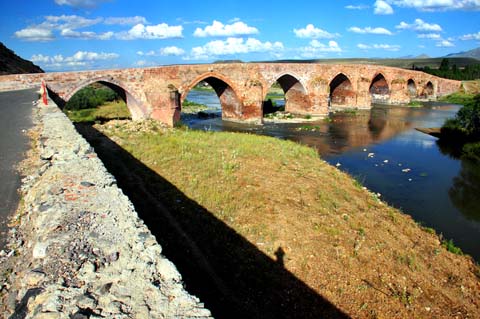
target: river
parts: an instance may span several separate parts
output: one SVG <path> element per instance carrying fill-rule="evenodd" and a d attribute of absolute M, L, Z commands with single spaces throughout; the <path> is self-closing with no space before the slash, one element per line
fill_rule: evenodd
<path fill-rule="evenodd" d="M 194 129 L 243 132 L 273 136 L 282 139 L 289 139 L 316 148 L 323 159 L 354 177 L 369 189 L 379 194 L 384 201 L 410 215 L 418 222 L 425 226 L 433 228 L 446 239 L 450 239 L 466 253 L 480 262 L 480 165 L 453 157 L 450 153 L 438 144 L 436 138 L 418 131 L 414 128 L 438 127 L 442 125 L 446 118 L 452 118 L 461 106 L 436 102 L 427 104 L 419 108 L 375 105 L 371 110 L 363 110 L 352 113 L 338 113 L 330 115 L 330 121 L 321 120 L 307 124 L 313 131 L 301 130 L 306 124 L 276 124 L 252 125 L 222 121 L 219 117 L 205 120 L 189 119 L 185 121 L 188 126 Z M 212 91 L 198 91 L 192 90 L 186 99 L 208 105 L 212 112 L 220 114 L 221 108 L 216 94 Z"/>

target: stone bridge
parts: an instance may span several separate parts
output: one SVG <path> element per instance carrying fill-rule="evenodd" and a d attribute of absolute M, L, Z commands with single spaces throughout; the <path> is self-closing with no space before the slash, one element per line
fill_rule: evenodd
<path fill-rule="evenodd" d="M 408 103 L 413 99 L 431 99 L 457 91 L 460 87 L 461 82 L 441 78 L 417 71 L 376 65 L 350 64 L 261 63 L 231 63 L 222 64 L 178 65 L 144 68 L 12 75 L 0 76 L 0 89 L 8 89 L 38 86 L 41 80 L 45 80 L 51 97 L 60 105 L 66 102 L 80 89 L 94 82 L 99 82 L 112 88 L 123 96 L 134 119 L 153 118 L 171 126 L 180 119 L 181 106 L 190 90 L 203 80 L 212 86 L 219 98 L 222 108 L 222 119 L 255 122 L 263 122 L 263 107 L 267 93 L 274 83 L 278 82 L 285 94 L 285 110 L 295 114 L 317 116 L 325 116 L 331 109 L 352 108 L 370 108 L 373 102 L 392 104 Z"/>

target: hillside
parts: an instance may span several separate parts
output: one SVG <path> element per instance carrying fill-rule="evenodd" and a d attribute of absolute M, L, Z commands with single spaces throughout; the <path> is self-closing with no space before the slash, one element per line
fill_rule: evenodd
<path fill-rule="evenodd" d="M 392 59 L 370 58 L 354 58 L 332 59 L 321 59 L 299 60 L 288 60 L 266 61 L 260 63 L 312 63 L 335 64 L 368 64 L 381 65 L 393 67 L 397 67 L 406 69 L 421 68 L 427 67 L 432 68 L 438 68 L 444 58 L 440 57 L 438 58 L 400 58 Z M 468 57 L 453 57 L 449 59 L 452 66 L 454 64 L 462 68 L 469 65 L 478 64 L 479 60 Z"/>
<path fill-rule="evenodd" d="M 467 51 L 455 53 L 450 54 L 445 57 L 447 57 L 451 58 L 452 57 L 457 57 L 472 58 L 480 60 L 480 47 L 478 48 L 477 48 Z M 480 61 L 476 62 L 479 63 L 480 63 Z"/>
<path fill-rule="evenodd" d="M 44 72 L 41 68 L 34 64 L 30 61 L 23 59 L 17 55 L 11 50 L 7 48 L 4 44 L 0 42 L 0 75 L 14 74 L 25 73 L 42 73 Z"/>

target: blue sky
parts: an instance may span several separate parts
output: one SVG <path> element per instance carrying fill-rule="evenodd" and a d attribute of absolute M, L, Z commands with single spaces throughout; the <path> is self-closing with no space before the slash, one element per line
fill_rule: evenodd
<path fill-rule="evenodd" d="M 160 65 L 194 63 L 206 63 L 226 59 L 249 61 L 281 59 L 343 58 L 354 57 L 378 57 L 383 58 L 425 54 L 435 57 L 480 47 L 480 0 L 426 0 L 306 1 L 272 2 L 255 0 L 231 1 L 198 0 L 194 1 L 133 0 L 36 0 L 0 1 L 1 41 L 23 58 L 30 59 L 45 70 L 52 71 L 136 67 Z"/>

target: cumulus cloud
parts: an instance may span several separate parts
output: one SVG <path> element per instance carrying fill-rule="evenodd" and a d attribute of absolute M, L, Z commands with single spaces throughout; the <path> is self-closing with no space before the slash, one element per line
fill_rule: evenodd
<path fill-rule="evenodd" d="M 480 40 L 480 30 L 479 32 L 471 34 L 468 34 L 460 36 L 460 40 Z"/>
<path fill-rule="evenodd" d="M 381 15 L 389 15 L 394 13 L 393 8 L 385 1 L 381 0 L 377 0 L 374 4 L 374 14 Z"/>
<path fill-rule="evenodd" d="M 145 52 L 141 51 L 137 51 L 137 54 L 141 56 L 180 56 L 185 54 L 184 50 L 178 47 L 174 46 L 167 46 L 169 47 L 162 48 L 157 51 L 152 50 Z"/>
<path fill-rule="evenodd" d="M 38 27 L 28 27 L 15 32 L 14 35 L 17 38 L 27 41 L 36 41 L 40 42 L 49 41 L 53 40 L 55 37 L 52 31 L 53 30 L 50 30 Z"/>
<path fill-rule="evenodd" d="M 148 25 L 138 24 L 134 26 L 126 32 L 122 32 L 116 35 L 118 39 L 123 40 L 146 39 L 157 39 L 178 38 L 182 37 L 183 26 L 170 26 L 166 23 L 162 23 L 157 25 Z"/>
<path fill-rule="evenodd" d="M 204 29 L 200 28 L 196 28 L 193 34 L 196 37 L 215 37 L 222 36 L 229 37 L 243 35 L 249 35 L 256 34 L 259 32 L 257 28 L 249 26 L 243 22 L 236 20 L 231 24 L 225 25 L 221 22 L 214 20 L 212 24 L 205 27 Z"/>
<path fill-rule="evenodd" d="M 297 29 L 293 30 L 296 36 L 300 38 L 311 38 L 315 39 L 320 38 L 328 38 L 326 39 L 333 38 L 339 36 L 339 34 L 333 34 L 319 28 L 317 28 L 312 24 L 308 24 L 305 28 Z"/>
<path fill-rule="evenodd" d="M 95 7 L 99 4 L 109 1 L 110 0 L 55 0 L 55 3 L 59 5 L 65 5 L 74 7 L 79 8 L 91 8 Z"/>
<path fill-rule="evenodd" d="M 77 51 L 73 56 L 65 57 L 61 54 L 53 56 L 48 56 L 40 54 L 34 55 L 30 59 L 32 62 L 40 64 L 42 67 L 54 69 L 74 69 L 90 67 L 94 66 L 95 62 L 99 61 L 103 61 L 116 59 L 120 56 L 116 53 L 95 52 L 81 51 Z"/>
<path fill-rule="evenodd" d="M 163 39 L 177 37 L 182 37 L 183 26 L 170 26 L 164 23 L 156 25 L 145 25 L 147 22 L 146 18 L 141 16 L 123 17 L 109 17 L 105 18 L 99 17 L 91 19 L 75 15 L 66 15 L 54 16 L 44 16 L 44 21 L 39 24 L 28 27 L 15 32 L 14 36 L 20 39 L 30 41 L 49 41 L 55 39 L 56 34 L 62 37 L 72 39 L 87 39 L 106 40 L 114 38 L 123 40 L 140 39 Z M 112 25 L 135 25 L 129 30 L 123 31 L 115 33 L 111 31 L 101 33 L 97 33 L 92 31 L 79 31 L 79 29 L 90 27 L 97 24 Z"/>
<path fill-rule="evenodd" d="M 397 6 L 401 7 L 414 8 L 421 11 L 437 11 L 460 10 L 480 10 L 480 1 L 476 0 L 430 0 L 426 1 L 418 0 L 390 0 L 389 2 Z"/>
<path fill-rule="evenodd" d="M 382 27 L 376 27 L 374 28 L 370 27 L 360 28 L 355 26 L 349 28 L 348 31 L 361 34 L 368 34 L 387 35 L 393 35 L 393 33 L 387 29 Z"/>
<path fill-rule="evenodd" d="M 314 58 L 319 56 L 324 53 L 331 52 L 339 53 L 343 51 L 342 50 L 336 41 L 330 40 L 327 45 L 315 39 L 312 39 L 314 40 L 310 41 L 309 46 L 299 48 L 300 56 L 303 58 Z"/>
<path fill-rule="evenodd" d="M 282 42 L 262 42 L 254 38 L 249 38 L 247 39 L 230 37 L 225 40 L 219 40 L 211 41 L 202 46 L 192 48 L 190 56 L 184 58 L 187 60 L 204 60 L 215 57 L 226 55 L 230 55 L 250 53 L 257 52 L 280 51 L 284 49 Z"/>
<path fill-rule="evenodd" d="M 143 24 L 147 24 L 147 21 L 145 17 L 139 16 L 134 16 L 132 17 L 108 17 L 104 19 L 104 24 L 109 25 L 130 25 Z"/>
<path fill-rule="evenodd" d="M 441 39 L 441 35 L 436 33 L 428 33 L 426 34 L 418 34 L 418 36 L 416 37 L 421 38 L 430 39 L 434 39 L 436 40 Z"/>
<path fill-rule="evenodd" d="M 89 40 L 93 39 L 104 40 L 108 40 L 112 38 L 114 34 L 113 32 L 107 32 L 98 34 L 98 33 L 87 31 L 80 32 L 69 29 L 63 29 L 60 34 L 64 37 L 67 38 L 71 38 Z"/>
<path fill-rule="evenodd" d="M 346 9 L 351 10 L 362 10 L 367 9 L 370 7 L 367 5 L 359 4 L 361 5 L 349 5 L 345 6 Z"/>
<path fill-rule="evenodd" d="M 439 42 L 435 45 L 438 47 L 454 47 L 455 45 L 451 42 L 447 40 L 443 40 Z"/>
<path fill-rule="evenodd" d="M 397 51 L 401 49 L 400 45 L 381 44 L 373 44 L 369 45 L 361 43 L 357 45 L 358 48 L 363 50 L 378 49 L 390 51 Z"/>
<path fill-rule="evenodd" d="M 442 27 L 438 24 L 432 24 L 424 22 L 422 19 L 415 19 L 414 23 L 409 24 L 403 21 L 398 25 L 396 27 L 397 29 L 404 30 L 413 30 L 419 32 L 438 32 L 442 31 Z"/>

